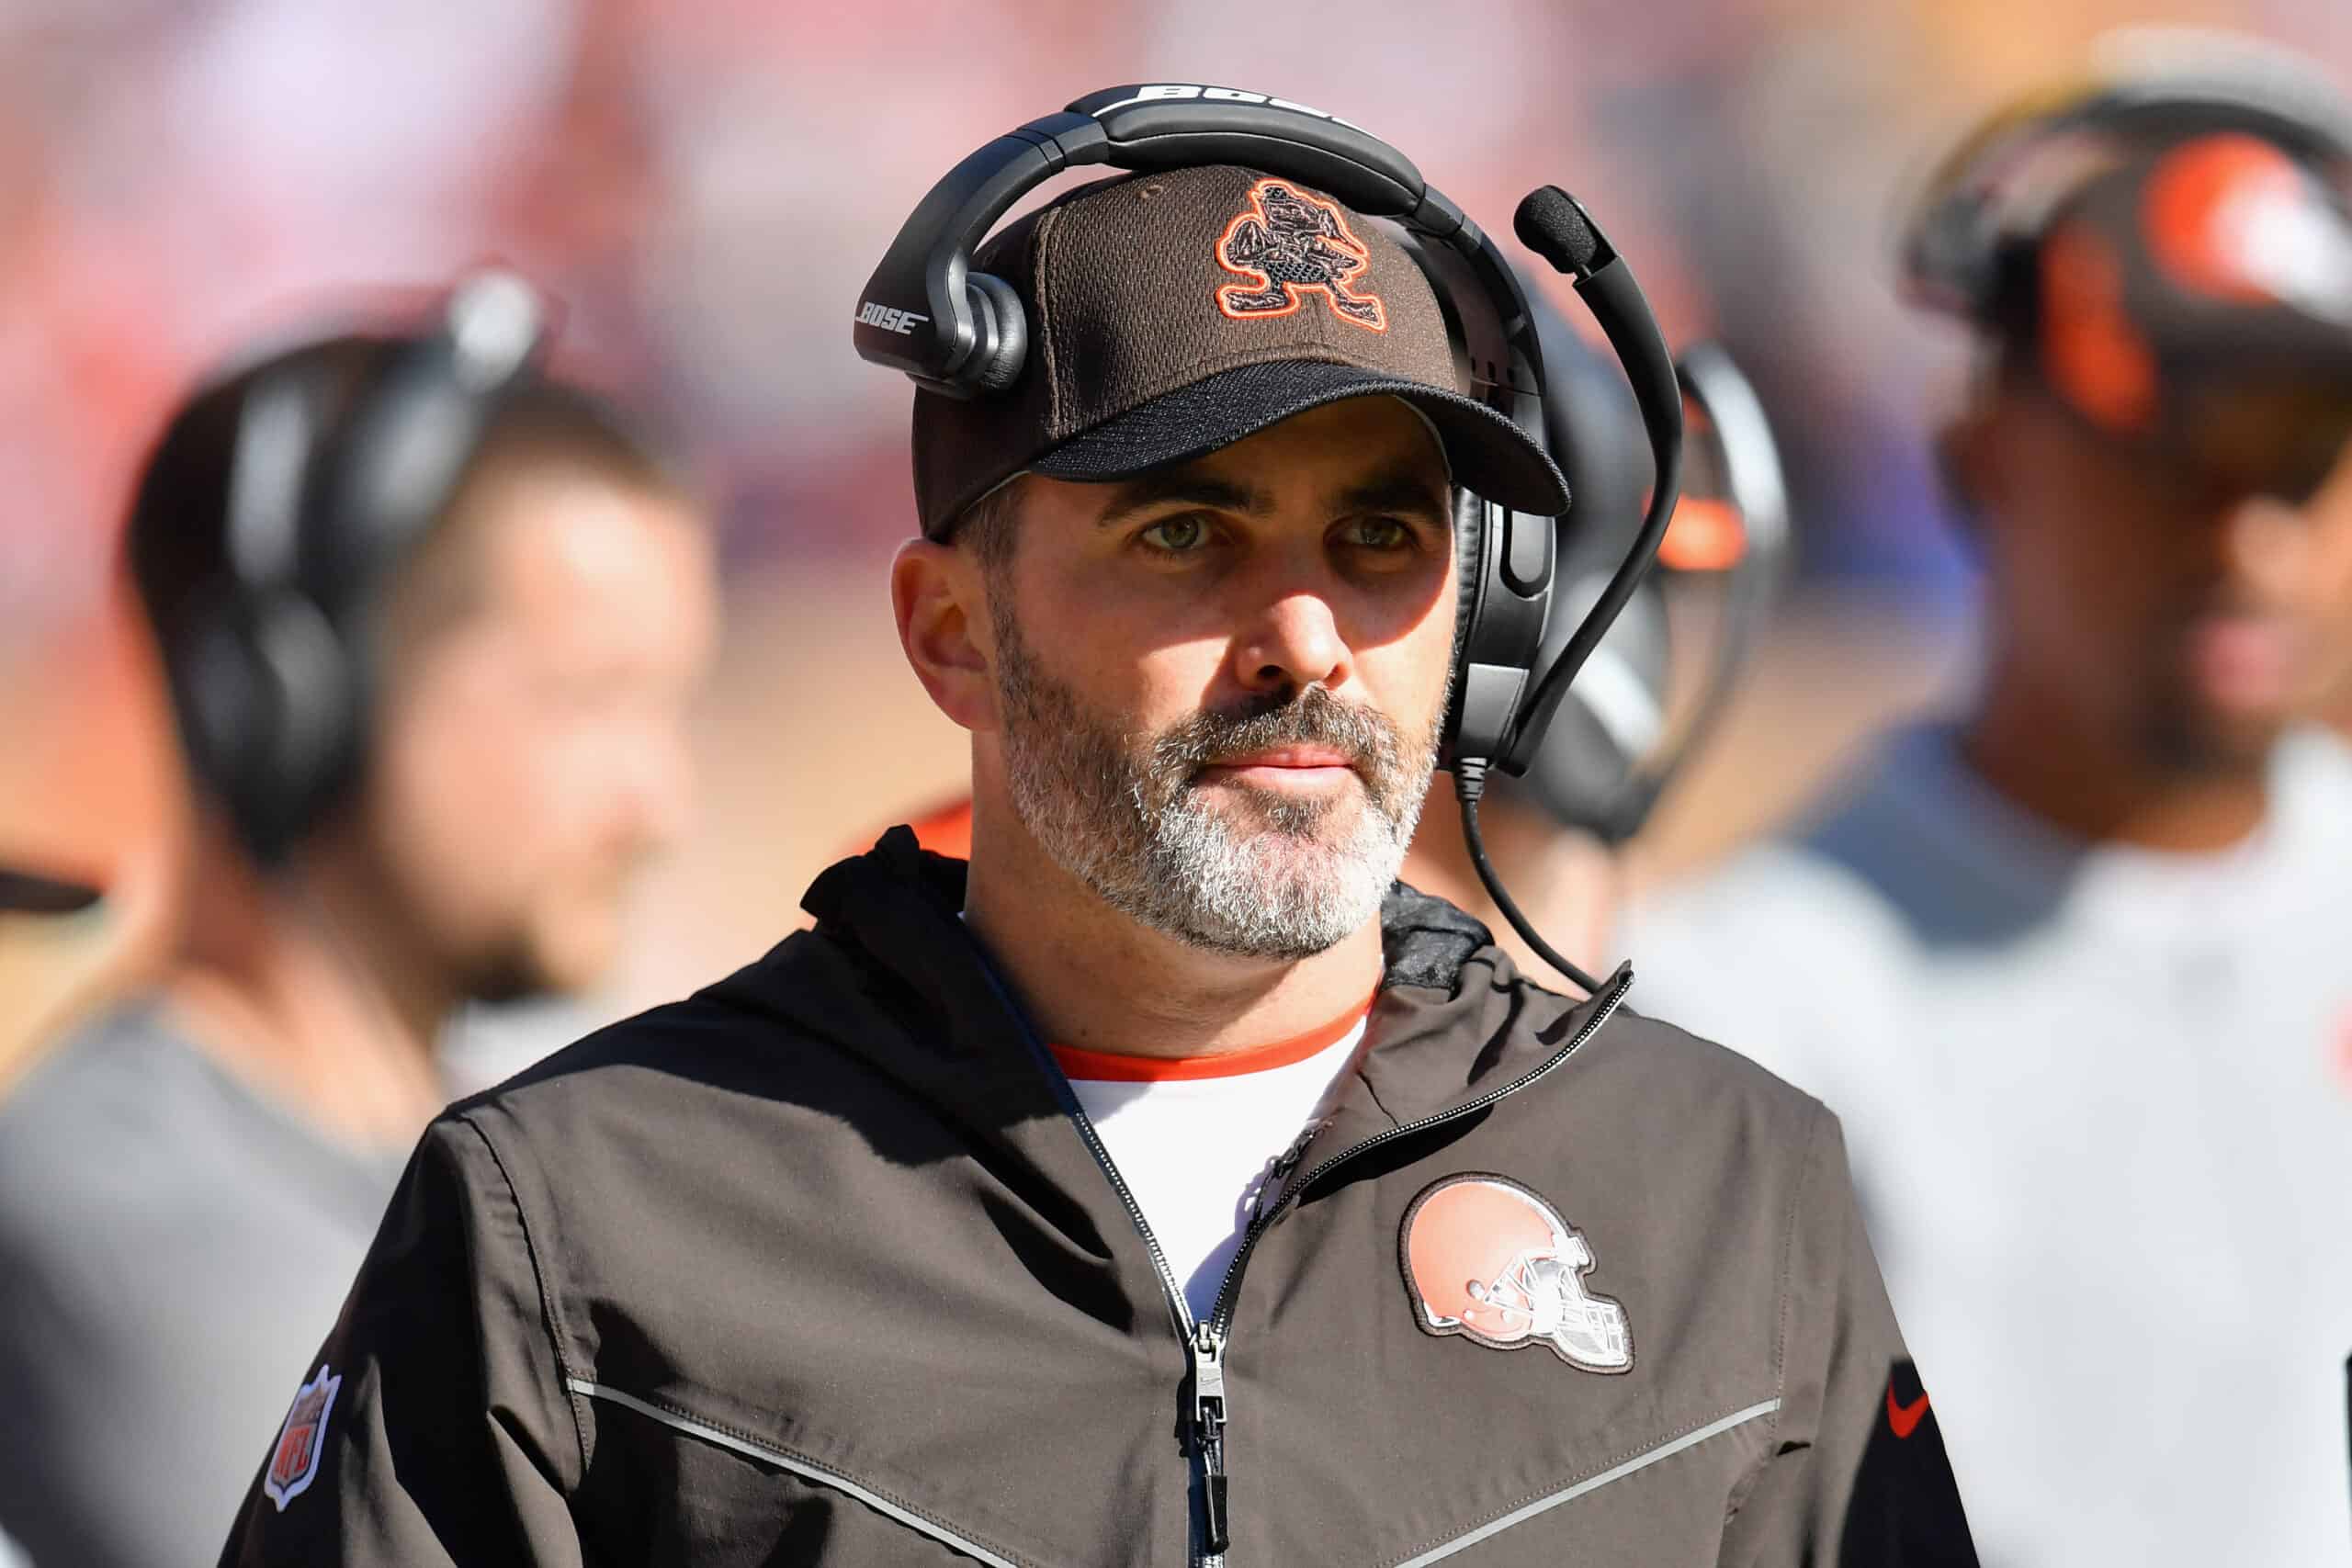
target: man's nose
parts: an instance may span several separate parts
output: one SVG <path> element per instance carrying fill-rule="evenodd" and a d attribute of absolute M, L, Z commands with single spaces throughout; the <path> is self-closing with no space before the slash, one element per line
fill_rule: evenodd
<path fill-rule="evenodd" d="M 2231 504 L 2222 519 L 2218 540 L 2221 563 L 2229 574 L 2252 585 L 2290 587 L 2306 565 L 2311 531 L 2300 508 L 2278 497 L 2256 494 L 2242 497 Z"/>
<path fill-rule="evenodd" d="M 1266 604 L 1236 643 L 1233 671 L 1237 682 L 1250 693 L 1277 693 L 1318 684 L 1330 688 L 1342 684 L 1351 673 L 1351 655 L 1328 599 L 1315 592 L 1295 589 Z"/>

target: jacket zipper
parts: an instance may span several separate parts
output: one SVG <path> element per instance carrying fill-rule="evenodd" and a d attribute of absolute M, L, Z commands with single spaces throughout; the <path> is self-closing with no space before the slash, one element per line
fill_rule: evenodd
<path fill-rule="evenodd" d="M 1191 1456 L 1199 1468 L 1202 1506 L 1192 1557 L 1195 1568 L 1221 1568 L 1229 1541 L 1229 1481 L 1223 1446 L 1227 1410 L 1224 1376 L 1228 1334 L 1238 1281 L 1258 1240 L 1304 1190 L 1337 1167 L 1370 1150 L 1483 1109 L 1544 1077 L 1567 1060 L 1608 1021 L 1631 986 L 1630 965 L 1620 965 L 1592 1016 L 1560 1050 L 1517 1078 L 1461 1105 L 1374 1134 L 1324 1160 L 1295 1182 L 1285 1182 L 1274 1201 L 1254 1216 L 1222 1279 L 1210 1318 L 1197 1322 L 1160 1245 L 1094 1126 L 1047 1050 L 996 976 L 992 964 L 983 962 L 983 972 L 1017 1023 L 1031 1051 L 1059 1089 L 1066 1113 L 1124 1206 L 1148 1251 L 1187 1355 L 1190 1394 L 1179 1403 Z M 1295 1168 L 1305 1155 L 1311 1133 L 1277 1163 Z"/>
<path fill-rule="evenodd" d="M 1223 1276 L 1209 1318 L 1196 1328 L 1196 1381 L 1202 1355 L 1210 1359 L 1216 1370 L 1216 1397 L 1212 1410 L 1196 1391 L 1193 1422 L 1197 1442 L 1206 1458 L 1204 1492 L 1215 1501 L 1213 1552 L 1221 1554 L 1227 1545 L 1225 1522 L 1228 1517 L 1228 1489 L 1222 1438 L 1227 1413 L 1222 1371 L 1239 1284 L 1256 1244 L 1297 1198 L 1330 1171 L 1371 1150 L 1482 1110 L 1541 1079 L 1569 1059 L 1613 1014 L 1631 985 L 1630 966 L 1622 965 L 1600 998 L 1592 1016 L 1559 1051 L 1511 1081 L 1460 1105 L 1375 1134 L 1321 1161 L 1296 1180 L 1284 1182 L 1274 1201 L 1253 1217 Z M 1305 1144 L 1294 1151 L 1303 1160 Z"/>
<path fill-rule="evenodd" d="M 1140 1206 L 1058 1066 L 997 973 L 992 960 L 974 942 L 983 974 L 1061 1101 L 1065 1112 L 1125 1209 L 1147 1249 L 1186 1357 L 1192 1397 L 1179 1401 L 1190 1457 L 1200 1465 L 1204 1505 L 1202 1529 L 1190 1554 L 1195 1568 L 1221 1568 L 1227 1533 L 1224 1505 L 1222 1343 L 1205 1335 L 1205 1325 L 1196 1322 L 1179 1281 Z M 1214 1433 L 1213 1448 L 1204 1438 Z M 1212 1391 L 1204 1400 L 1202 1389 Z"/>

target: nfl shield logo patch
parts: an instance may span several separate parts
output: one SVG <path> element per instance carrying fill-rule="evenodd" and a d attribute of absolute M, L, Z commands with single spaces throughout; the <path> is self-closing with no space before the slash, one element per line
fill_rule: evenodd
<path fill-rule="evenodd" d="M 315 1376 L 299 1389 L 283 1424 L 263 1480 L 264 1492 L 282 1513 L 291 1499 L 306 1490 L 316 1476 L 330 1414 L 343 1378 L 332 1375 L 323 1362 Z"/>

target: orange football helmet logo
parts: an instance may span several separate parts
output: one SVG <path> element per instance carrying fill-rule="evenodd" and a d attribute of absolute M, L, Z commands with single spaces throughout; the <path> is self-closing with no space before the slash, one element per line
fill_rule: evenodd
<path fill-rule="evenodd" d="M 1632 1368 L 1634 1351 L 1627 1317 L 1620 1302 L 1589 1292 L 1583 1282 L 1596 1263 L 1589 1244 L 1548 1203 L 1526 1187 L 1505 1177 L 1474 1172 L 1445 1178 L 1424 1190 L 1407 1210 L 1400 1235 L 1400 1260 L 1419 1325 L 1433 1336 L 1464 1336 L 1479 1345 L 1507 1349 L 1541 1342 L 1572 1366 L 1595 1373 L 1622 1373 Z"/>

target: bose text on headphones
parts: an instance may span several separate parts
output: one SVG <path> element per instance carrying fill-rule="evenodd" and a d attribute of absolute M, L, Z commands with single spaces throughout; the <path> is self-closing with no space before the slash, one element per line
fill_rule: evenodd
<path fill-rule="evenodd" d="M 192 773 L 222 805 L 245 848 L 264 862 L 280 861 L 333 805 L 361 768 L 375 672 L 369 645 L 383 580 L 447 509 L 504 400 L 537 355 L 545 321 L 539 299 L 519 277 L 490 272 L 459 286 L 435 333 L 394 344 L 341 418 L 330 423 L 320 373 L 291 368 L 262 376 L 241 399 L 223 519 L 223 571 L 187 625 L 169 637 L 165 656 Z"/>
<path fill-rule="evenodd" d="M 1091 166 L 1145 172 L 1208 164 L 1240 164 L 1295 180 L 1334 197 L 1364 216 L 1398 223 L 1463 335 L 1473 393 L 1540 438 L 1543 431 L 1543 355 L 1533 319 L 1517 281 L 1494 243 L 1392 146 L 1318 109 L 1268 96 L 1196 84 L 1114 86 L 1085 96 L 979 147 L 937 182 L 908 219 L 868 282 L 855 314 L 854 344 L 863 358 L 900 370 L 927 390 L 958 399 L 996 394 L 1013 386 L 1028 355 L 1028 326 L 1012 286 L 972 268 L 973 251 L 1020 198 L 1062 172 Z M 1473 859 L 1506 916 L 1540 954 L 1589 990 L 1594 981 L 1548 946 L 1500 890 L 1477 839 L 1476 808 L 1488 768 L 1523 774 L 1570 682 L 1647 571 L 1672 513 L 1679 468 L 1682 403 L 1671 358 L 1639 286 L 1582 207 L 1558 186 L 1544 186 L 1521 202 L 1513 225 L 1521 242 L 1572 280 L 1625 368 L 1653 453 L 1657 482 L 1639 532 L 1575 632 L 1539 677 L 1535 670 L 1552 600 L 1555 522 L 1478 502 L 1476 525 L 1458 538 L 1465 598 L 1441 762 L 1454 773 Z M 1484 312 L 1461 310 L 1466 297 L 1485 300 Z"/>

